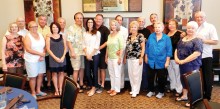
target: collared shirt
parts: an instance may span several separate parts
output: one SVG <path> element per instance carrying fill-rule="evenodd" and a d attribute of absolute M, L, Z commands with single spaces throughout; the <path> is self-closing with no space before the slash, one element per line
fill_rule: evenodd
<path fill-rule="evenodd" d="M 197 30 L 197 34 L 200 36 L 202 36 L 202 38 L 210 40 L 218 40 L 218 36 L 216 30 L 216 28 L 214 27 L 215 26 L 209 23 L 205 22 L 202 24 L 201 24 Z M 203 43 L 203 49 L 202 58 L 211 57 L 212 57 L 212 45 Z"/>
<path fill-rule="evenodd" d="M 85 32 L 85 31 L 84 27 L 81 27 L 75 24 L 71 26 L 70 26 L 68 30 L 68 32 L 67 41 L 71 42 L 71 44 L 73 48 L 76 55 L 81 56 L 79 55 L 84 55 L 83 48 L 83 32 Z"/>
<path fill-rule="evenodd" d="M 45 25 L 45 27 L 43 28 L 40 27 L 40 25 L 38 25 L 38 32 L 42 34 L 45 39 L 46 37 L 46 35 L 51 33 L 50 30 L 49 26 Z"/>
<path fill-rule="evenodd" d="M 124 47 L 125 48 L 126 47 L 126 43 L 128 36 L 128 29 L 122 26 L 120 26 L 120 31 L 119 32 L 121 35 L 123 39 Z"/>
<path fill-rule="evenodd" d="M 86 54 L 91 54 L 95 48 L 96 49 L 97 49 L 96 53 L 93 55 L 96 55 L 100 53 L 99 49 L 98 51 L 100 45 L 100 41 L 101 35 L 99 31 L 97 31 L 97 33 L 92 35 L 91 33 L 85 32 L 83 35 L 83 49 L 86 48 Z"/>
<path fill-rule="evenodd" d="M 165 34 L 163 34 L 161 39 L 157 41 L 156 34 L 157 33 L 153 33 L 149 36 L 146 46 L 145 54 L 147 54 L 148 59 L 148 63 L 152 69 L 160 69 L 165 68 L 165 64 L 166 60 L 167 57 L 171 57 L 172 55 L 172 48 L 171 39 Z"/>

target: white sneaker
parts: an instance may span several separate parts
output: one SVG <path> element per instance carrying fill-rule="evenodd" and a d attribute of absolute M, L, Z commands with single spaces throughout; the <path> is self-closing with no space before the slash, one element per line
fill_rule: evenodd
<path fill-rule="evenodd" d="M 164 93 L 159 93 L 155 96 L 159 99 L 161 99 L 164 95 Z"/>
<path fill-rule="evenodd" d="M 145 96 L 149 97 L 153 97 L 151 96 L 155 95 L 155 93 L 150 91 L 151 92 L 147 92 L 149 93 Z"/>

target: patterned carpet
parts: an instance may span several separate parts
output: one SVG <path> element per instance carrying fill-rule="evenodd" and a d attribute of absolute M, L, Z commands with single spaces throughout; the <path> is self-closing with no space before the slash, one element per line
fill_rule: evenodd
<path fill-rule="evenodd" d="M 129 93 L 129 87 L 127 87 L 119 94 L 113 97 L 111 97 L 106 91 L 109 89 L 105 89 L 103 93 L 99 94 L 96 93 L 94 96 L 90 97 L 88 97 L 85 90 L 84 93 L 80 93 L 78 94 L 75 106 L 75 109 L 187 109 L 185 106 L 184 108 L 185 102 L 179 102 L 175 101 L 175 98 L 173 94 L 171 93 L 167 93 L 164 95 L 166 96 L 161 99 L 157 99 L 155 96 L 151 98 L 146 97 L 146 92 L 142 92 L 135 98 L 131 98 L 130 94 Z M 39 109 L 59 109 L 60 100 L 58 99 L 47 99 L 49 100 L 40 101 L 38 102 L 39 106 Z M 220 103 L 220 86 L 215 84 L 213 88 L 212 97 L 212 101 Z M 50 91 L 49 95 L 53 94 Z"/>

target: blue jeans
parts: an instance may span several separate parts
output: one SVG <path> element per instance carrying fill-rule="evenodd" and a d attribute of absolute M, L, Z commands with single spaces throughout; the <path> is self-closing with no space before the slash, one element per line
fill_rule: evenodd
<path fill-rule="evenodd" d="M 93 87 L 91 86 L 98 88 L 98 71 L 99 59 L 99 55 L 97 55 L 99 54 L 95 55 L 91 58 L 94 60 L 90 61 L 92 60 L 87 60 L 85 57 L 85 67 L 86 77 L 88 82 L 88 86 Z"/>

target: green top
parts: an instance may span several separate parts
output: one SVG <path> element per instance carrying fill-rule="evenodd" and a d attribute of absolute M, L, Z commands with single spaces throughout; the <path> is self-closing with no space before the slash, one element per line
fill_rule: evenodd
<path fill-rule="evenodd" d="M 114 36 L 110 36 L 112 35 L 111 33 L 108 37 L 107 44 L 107 54 L 109 59 L 118 59 L 119 56 L 115 53 L 118 53 L 116 52 L 123 49 L 123 40 L 122 35 L 121 37 L 119 33 Z"/>

